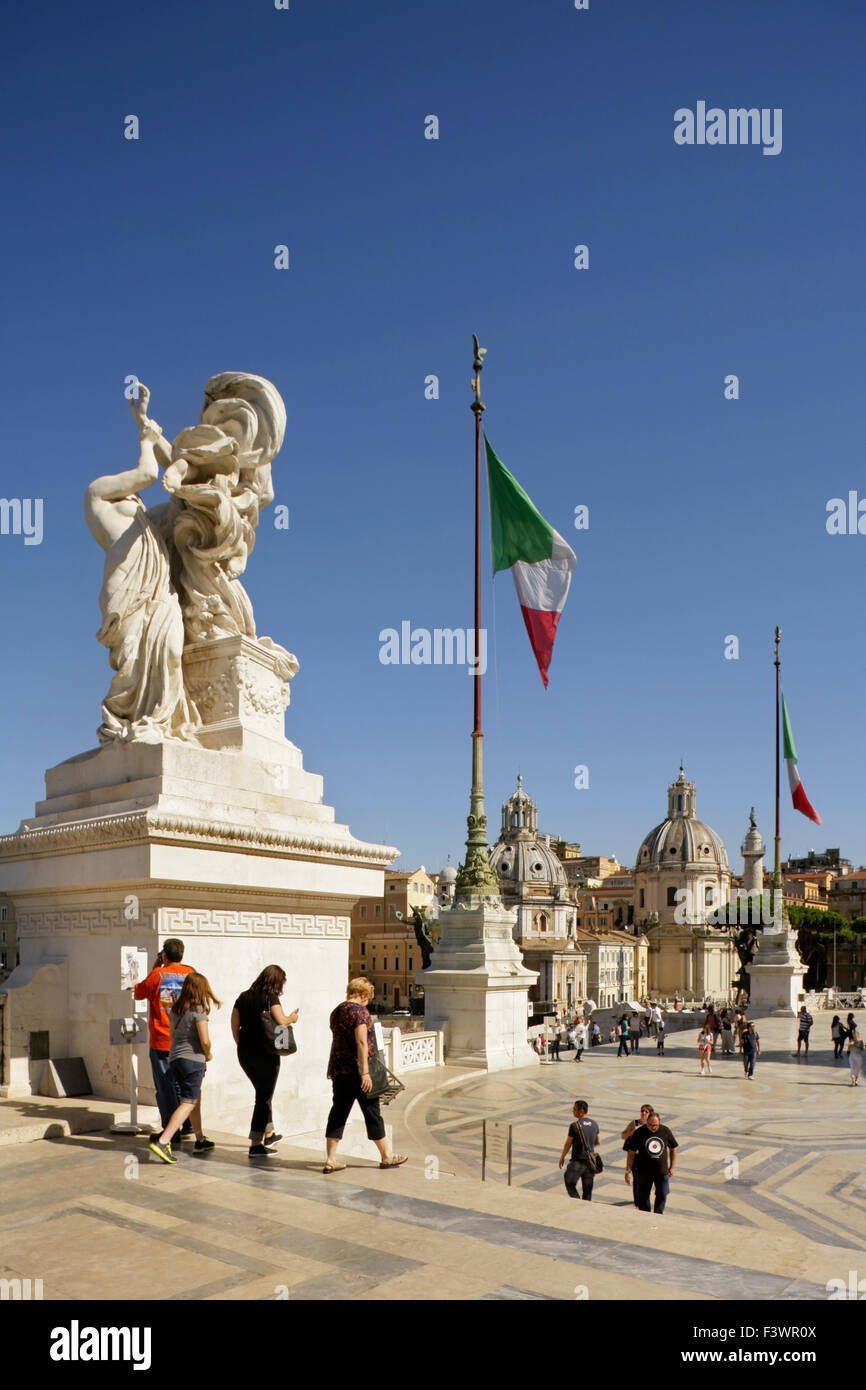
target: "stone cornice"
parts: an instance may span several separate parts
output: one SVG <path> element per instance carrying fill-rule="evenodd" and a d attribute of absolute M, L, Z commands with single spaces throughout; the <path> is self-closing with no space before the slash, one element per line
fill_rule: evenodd
<path fill-rule="evenodd" d="M 87 848 L 100 848 L 118 844 L 161 841 L 185 841 L 255 853 L 278 854 L 327 860 L 352 860 L 388 866 L 400 853 L 395 847 L 315 835 L 296 834 L 143 810 L 80 820 L 58 825 L 28 828 L 0 838 L 0 859 L 54 853 L 75 852 Z"/>

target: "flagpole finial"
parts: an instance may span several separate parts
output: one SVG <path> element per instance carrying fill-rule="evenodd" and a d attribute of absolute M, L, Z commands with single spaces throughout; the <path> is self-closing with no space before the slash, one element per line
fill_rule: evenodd
<path fill-rule="evenodd" d="M 480 374 L 484 364 L 483 359 L 487 352 L 486 348 L 480 347 L 477 335 L 473 334 L 473 367 L 476 374 L 471 381 L 472 388 L 475 393 L 475 398 L 470 408 L 479 416 L 486 408 L 481 399 L 480 390 Z"/>

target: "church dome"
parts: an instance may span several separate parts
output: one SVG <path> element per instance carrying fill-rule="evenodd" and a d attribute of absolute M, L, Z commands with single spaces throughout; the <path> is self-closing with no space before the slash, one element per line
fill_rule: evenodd
<path fill-rule="evenodd" d="M 440 871 L 439 879 L 440 885 L 447 883 L 452 883 L 456 882 L 457 876 L 457 870 L 449 863 Z"/>
<path fill-rule="evenodd" d="M 490 852 L 490 862 L 506 892 L 511 884 L 523 883 L 567 887 L 567 878 L 562 863 L 550 845 L 550 837 L 539 834 L 537 823 L 537 805 L 523 789 L 522 776 L 518 776 L 517 788 L 502 808 L 502 828 L 500 838 Z"/>
<path fill-rule="evenodd" d="M 635 863 L 635 872 L 669 867 L 675 869 L 687 864 L 728 872 L 729 867 L 725 847 L 719 835 L 695 816 L 695 784 L 686 780 L 681 766 L 678 780 L 668 788 L 668 817 L 649 832 L 639 848 Z"/>

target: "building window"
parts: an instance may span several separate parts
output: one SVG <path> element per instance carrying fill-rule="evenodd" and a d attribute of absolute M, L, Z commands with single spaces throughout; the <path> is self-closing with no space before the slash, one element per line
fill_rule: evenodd
<path fill-rule="evenodd" d="M 667 907 L 673 907 L 677 905 L 677 901 L 676 897 L 677 891 L 676 887 L 671 886 L 667 890 Z"/>
<path fill-rule="evenodd" d="M 390 903 L 389 908 L 389 919 L 396 919 L 396 909 L 394 905 Z"/>
<path fill-rule="evenodd" d="M 388 970 L 388 963 L 387 958 L 383 958 L 383 971 L 387 972 Z"/>
<path fill-rule="evenodd" d="M 0 933 L 0 943 L 5 946 L 7 943 L 7 933 L 5 928 Z"/>
<path fill-rule="evenodd" d="M 366 919 L 367 913 L 367 909 L 365 904 L 360 907 L 360 919 Z"/>
<path fill-rule="evenodd" d="M 639 905 L 642 910 L 645 906 L 645 893 L 643 889 L 641 889 L 639 899 Z"/>
<path fill-rule="evenodd" d="M 712 906 L 714 903 L 715 894 L 713 886 L 707 885 L 705 888 L 705 906 Z"/>
<path fill-rule="evenodd" d="M 375 910 L 375 916 L 380 918 L 381 912 L 381 905 L 376 903 Z"/>
<path fill-rule="evenodd" d="M 410 956 L 408 962 L 408 970 L 411 971 L 414 969 L 413 957 Z"/>
<path fill-rule="evenodd" d="M 8 910 L 6 906 L 3 906 L 0 910 L 0 921 L 7 921 L 8 914 Z"/>
<path fill-rule="evenodd" d="M 362 942 L 360 946 L 360 953 L 363 958 L 366 953 L 366 943 Z"/>
<path fill-rule="evenodd" d="M 382 990 L 383 996 L 387 997 L 388 991 L 388 983 L 383 983 Z"/>

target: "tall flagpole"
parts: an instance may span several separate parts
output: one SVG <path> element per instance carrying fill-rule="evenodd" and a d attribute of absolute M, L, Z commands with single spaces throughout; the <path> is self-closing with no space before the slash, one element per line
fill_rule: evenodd
<path fill-rule="evenodd" d="M 482 622 L 481 587 L 481 416 L 486 407 L 481 399 L 480 383 L 486 349 L 480 347 L 477 336 L 473 335 L 473 366 L 475 373 L 471 383 L 475 395 L 470 407 L 475 417 L 475 560 L 474 583 L 474 651 L 475 663 L 473 699 L 472 776 L 465 861 L 459 868 L 454 893 L 499 894 L 498 878 L 489 863 L 483 788 L 482 682 L 480 666 L 480 635 Z"/>
<path fill-rule="evenodd" d="M 775 671 L 775 696 L 776 700 L 775 711 L 775 844 L 773 890 L 774 895 L 773 910 L 773 919 L 776 920 L 776 908 L 782 906 L 782 890 L 780 820 L 780 665 L 779 652 L 781 631 L 778 625 L 775 629 L 774 659 Z"/>

